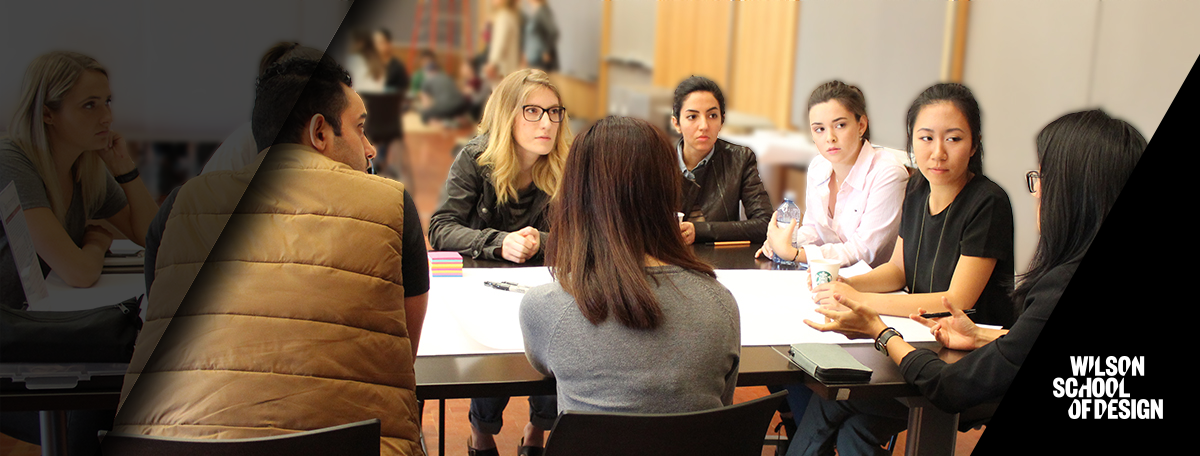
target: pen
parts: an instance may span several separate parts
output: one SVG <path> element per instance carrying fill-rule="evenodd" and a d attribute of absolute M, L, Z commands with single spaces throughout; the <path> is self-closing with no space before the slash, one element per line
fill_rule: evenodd
<path fill-rule="evenodd" d="M 745 240 L 743 241 L 722 241 L 714 242 L 713 245 L 717 247 L 736 246 L 745 246 L 751 244 L 749 240 Z"/>
<path fill-rule="evenodd" d="M 953 314 L 950 312 L 940 312 L 936 313 L 925 313 L 920 315 L 920 317 L 928 319 L 935 318 L 942 318 L 951 316 Z M 976 313 L 976 310 L 972 308 L 973 309 L 967 309 L 962 312 L 966 315 L 972 315 Z"/>
<path fill-rule="evenodd" d="M 522 293 L 528 291 L 529 287 L 510 282 L 500 282 L 484 281 L 484 285 L 501 290 Z"/>

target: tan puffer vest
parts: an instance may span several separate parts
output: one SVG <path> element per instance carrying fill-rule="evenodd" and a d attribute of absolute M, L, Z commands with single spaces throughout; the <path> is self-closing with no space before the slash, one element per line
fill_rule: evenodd
<path fill-rule="evenodd" d="M 381 455 L 421 455 L 413 357 L 406 326 L 401 265 L 404 185 L 359 172 L 301 145 L 279 145 L 272 148 L 267 157 L 241 171 L 207 173 L 188 182 L 178 193 L 164 232 L 143 330 L 126 381 L 114 432 L 197 438 L 245 438 L 275 435 L 377 418 L 382 421 Z M 209 252 L 227 222 L 219 248 Z"/>

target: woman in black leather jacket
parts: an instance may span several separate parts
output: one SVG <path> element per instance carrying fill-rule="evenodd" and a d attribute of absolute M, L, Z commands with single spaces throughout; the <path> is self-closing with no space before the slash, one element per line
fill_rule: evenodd
<path fill-rule="evenodd" d="M 491 260 L 502 259 L 518 264 L 543 255 L 542 249 L 550 229 L 547 211 L 548 203 L 558 189 L 571 137 L 565 108 L 561 104 L 560 94 L 545 72 L 535 69 L 524 69 L 509 74 L 497 85 L 487 103 L 477 136 L 464 147 L 452 166 L 443 192 L 441 205 L 430 220 L 429 241 L 433 250 L 453 250 L 471 258 Z M 498 455 L 494 435 L 499 433 L 509 397 L 472 398 L 470 409 L 472 436 L 468 444 L 468 455 Z M 530 421 L 525 427 L 520 454 L 539 454 L 546 429 L 551 429 L 558 412 L 556 396 L 530 396 Z"/>
<path fill-rule="evenodd" d="M 687 243 L 748 240 L 752 242 L 763 242 L 766 238 L 766 228 L 772 214 L 770 201 L 759 175 L 756 156 L 749 148 L 733 144 L 718 138 L 725 116 L 725 103 L 720 87 L 714 82 L 701 76 L 692 76 L 679 84 L 674 93 L 672 112 L 672 125 L 683 138 L 677 145 L 680 167 L 684 177 L 681 231 Z M 744 209 L 746 220 L 741 220 L 740 204 Z"/>
<path fill-rule="evenodd" d="M 433 250 L 454 251 L 471 258 L 491 260 L 502 259 L 518 264 L 539 256 L 549 228 L 545 208 L 558 187 L 571 136 L 566 112 L 556 87 L 551 84 L 546 73 L 534 68 L 512 73 L 497 86 L 487 105 L 476 137 L 465 146 L 453 164 L 446 182 L 440 207 L 430 219 L 429 240 Z"/>

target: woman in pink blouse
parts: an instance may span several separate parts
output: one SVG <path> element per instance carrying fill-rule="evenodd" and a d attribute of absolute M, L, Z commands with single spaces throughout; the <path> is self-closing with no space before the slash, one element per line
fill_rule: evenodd
<path fill-rule="evenodd" d="M 805 263 L 818 258 L 839 260 L 844 267 L 864 260 L 873 267 L 888 261 L 896 241 L 908 172 L 895 156 L 883 150 L 876 150 L 870 142 L 864 95 L 857 87 L 838 81 L 830 81 L 816 88 L 808 100 L 810 128 L 814 142 L 820 153 L 808 167 L 804 216 L 800 225 L 794 220 L 787 226 L 779 227 L 774 216 L 768 226 L 767 241 L 758 253 L 769 258 L 773 253 L 784 259 Z"/>

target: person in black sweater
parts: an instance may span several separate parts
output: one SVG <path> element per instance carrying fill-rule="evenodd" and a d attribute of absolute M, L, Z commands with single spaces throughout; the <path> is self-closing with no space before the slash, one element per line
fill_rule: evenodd
<path fill-rule="evenodd" d="M 1038 226 L 1041 234 L 1031 265 L 1014 292 L 1014 300 L 1024 310 L 1010 329 L 981 328 L 943 296 L 942 305 L 952 316 L 930 321 L 914 314 L 909 317 L 928 326 L 938 342 L 948 348 L 972 351 L 953 365 L 943 361 L 932 350 L 912 348 L 895 330 L 883 323 L 875 310 L 837 293 L 834 299 L 848 311 L 825 306 L 817 311 L 827 318 L 827 323 L 805 322 L 817 330 L 838 332 L 852 338 L 876 338 L 876 346 L 899 366 L 906 380 L 917 387 L 937 408 L 954 413 L 1003 397 L 1071 279 L 1148 143 L 1134 127 L 1099 110 L 1070 113 L 1047 125 L 1037 137 L 1039 170 L 1027 173 L 1028 189 L 1038 201 Z M 880 444 L 905 427 L 906 407 L 894 400 L 866 400 L 830 401 L 814 397 L 806 410 L 788 455 L 833 454 L 834 445 L 841 456 L 881 453 Z"/>

